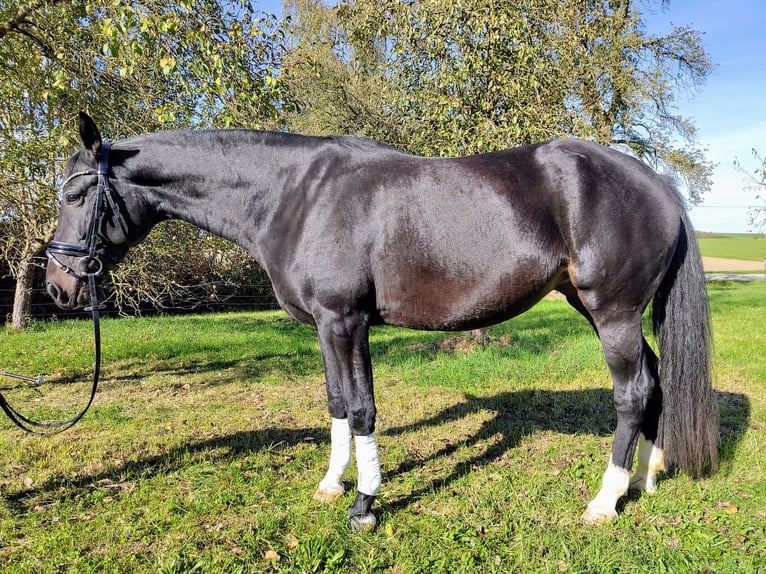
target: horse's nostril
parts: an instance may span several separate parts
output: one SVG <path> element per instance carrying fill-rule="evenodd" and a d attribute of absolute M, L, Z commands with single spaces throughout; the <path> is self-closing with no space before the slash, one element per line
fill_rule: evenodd
<path fill-rule="evenodd" d="M 50 282 L 46 282 L 46 288 L 48 293 L 53 300 L 58 301 L 60 296 L 60 289 L 54 284 Z"/>

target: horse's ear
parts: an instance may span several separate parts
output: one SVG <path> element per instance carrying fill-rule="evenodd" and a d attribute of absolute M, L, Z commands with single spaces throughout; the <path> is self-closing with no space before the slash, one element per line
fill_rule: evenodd
<path fill-rule="evenodd" d="M 90 116 L 80 110 L 78 117 L 78 121 L 79 131 L 83 146 L 83 148 L 89 150 L 97 157 L 99 156 L 102 148 L 102 139 L 99 131 L 95 123 Z"/>

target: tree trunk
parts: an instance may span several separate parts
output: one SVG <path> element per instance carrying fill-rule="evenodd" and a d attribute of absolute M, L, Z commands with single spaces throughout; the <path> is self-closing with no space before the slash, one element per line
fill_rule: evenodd
<path fill-rule="evenodd" d="M 31 316 L 31 310 L 32 290 L 36 267 L 31 257 L 23 261 L 19 266 L 16 275 L 16 283 L 12 315 L 11 326 L 13 330 L 20 331 L 26 329 L 29 324 Z"/>

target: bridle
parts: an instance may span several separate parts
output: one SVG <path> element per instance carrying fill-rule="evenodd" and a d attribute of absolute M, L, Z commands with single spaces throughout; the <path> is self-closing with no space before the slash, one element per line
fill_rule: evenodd
<path fill-rule="evenodd" d="M 106 244 L 112 244 L 101 232 L 106 214 L 105 204 L 109 206 L 115 227 L 119 227 L 126 239 L 126 227 L 109 185 L 108 172 L 110 143 L 103 142 L 98 169 L 76 172 L 67 177 L 60 186 L 61 191 L 71 181 L 79 177 L 96 175 L 98 179 L 97 186 L 84 243 L 74 243 L 51 241 L 46 252 L 48 259 L 66 273 L 81 281 L 87 279 L 90 297 L 90 305 L 84 308 L 92 313 L 94 327 L 95 353 L 92 385 L 89 400 L 83 409 L 75 416 L 65 421 L 42 423 L 29 419 L 10 406 L 4 396 L 0 392 L 0 407 L 17 427 L 30 434 L 40 436 L 50 436 L 67 430 L 79 421 L 89 409 L 94 399 L 97 389 L 100 372 L 101 356 L 99 311 L 106 307 L 98 301 L 96 281 L 103 275 L 104 267 L 99 251 Z M 43 378 L 33 378 L 0 371 L 0 375 L 33 382 L 39 384 L 43 382 Z M 74 268 L 67 266 L 58 259 L 60 255 L 71 257 L 81 257 Z"/>
<path fill-rule="evenodd" d="M 84 243 L 72 243 L 56 241 L 51 241 L 46 253 L 50 261 L 66 273 L 80 280 L 92 277 L 96 278 L 101 276 L 104 268 L 103 263 L 99 255 L 99 248 L 105 243 L 110 244 L 109 240 L 100 233 L 106 213 L 105 204 L 108 204 L 115 224 L 120 223 L 120 228 L 125 236 L 125 229 L 121 214 L 112 194 L 114 190 L 109 186 L 108 171 L 110 146 L 109 142 L 103 142 L 101 152 L 98 170 L 87 170 L 74 173 L 67 177 L 60 186 L 62 192 L 67 184 L 78 177 L 94 175 L 98 177 L 97 188 L 93 203 Z M 69 267 L 60 261 L 56 255 L 61 255 L 80 258 L 76 268 Z"/>

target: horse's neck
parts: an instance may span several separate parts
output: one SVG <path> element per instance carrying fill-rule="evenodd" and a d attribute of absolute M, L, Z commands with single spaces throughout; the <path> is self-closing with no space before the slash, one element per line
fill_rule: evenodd
<path fill-rule="evenodd" d="M 153 205 L 159 219 L 177 219 L 185 221 L 238 244 L 260 259 L 260 241 L 264 226 L 278 206 L 280 194 L 291 170 L 306 154 L 276 153 L 271 149 L 266 135 L 260 138 L 237 137 L 236 131 L 223 138 L 205 134 L 178 135 L 187 139 L 180 145 L 167 139 L 149 143 L 135 169 L 140 171 L 146 199 Z"/>

